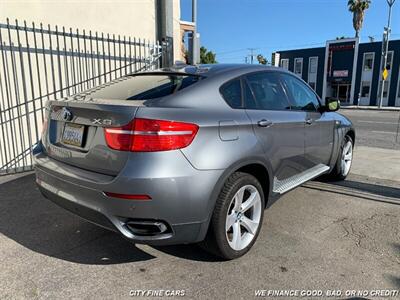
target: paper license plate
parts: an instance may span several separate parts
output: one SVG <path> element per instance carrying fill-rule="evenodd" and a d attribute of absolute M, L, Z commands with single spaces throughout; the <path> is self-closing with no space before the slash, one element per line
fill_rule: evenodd
<path fill-rule="evenodd" d="M 84 127 L 83 125 L 72 124 L 66 123 L 68 124 L 65 124 L 64 130 L 62 138 L 62 143 L 80 147 L 82 146 Z"/>

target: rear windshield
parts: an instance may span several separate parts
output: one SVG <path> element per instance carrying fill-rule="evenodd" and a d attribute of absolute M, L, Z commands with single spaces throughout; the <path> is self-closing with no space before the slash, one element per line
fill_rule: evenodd
<path fill-rule="evenodd" d="M 173 94 L 199 81 L 203 77 L 190 75 L 174 74 L 142 74 L 140 75 L 135 75 L 128 77 L 124 80 L 112 84 L 99 89 L 90 94 L 91 98 L 106 99 L 133 100 L 146 100 L 168 96 Z"/>

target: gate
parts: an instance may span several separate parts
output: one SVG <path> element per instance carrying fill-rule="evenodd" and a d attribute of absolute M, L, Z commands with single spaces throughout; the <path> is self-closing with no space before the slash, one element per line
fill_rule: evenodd
<path fill-rule="evenodd" d="M 162 60 L 169 56 L 166 52 L 170 50 L 170 45 L 166 43 L 162 45 L 148 40 L 107 34 L 76 29 L 76 30 L 48 26 L 46 28 L 41 24 L 37 27 L 34 23 L 28 28 L 26 21 L 21 26 L 17 20 L 12 25 L 7 18 L 6 24 L 0 23 L 0 155 L 0 175 L 32 170 L 32 149 L 40 138 L 43 119 L 45 102 L 50 99 L 63 98 L 134 72 L 159 68 Z"/>

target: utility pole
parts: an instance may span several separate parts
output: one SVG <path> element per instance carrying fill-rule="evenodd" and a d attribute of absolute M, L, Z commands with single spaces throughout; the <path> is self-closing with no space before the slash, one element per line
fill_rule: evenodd
<path fill-rule="evenodd" d="M 249 52 L 250 50 L 250 56 L 249 54 L 250 58 L 250 63 L 253 64 L 254 60 L 254 55 L 255 57 L 254 52 L 255 49 L 256 51 L 256 48 L 248 48 Z"/>
<path fill-rule="evenodd" d="M 192 64 L 195 65 L 200 63 L 199 59 L 200 55 L 199 51 L 200 48 L 198 44 L 199 43 L 197 31 L 197 0 L 192 0 L 192 21 L 194 25 L 194 30 L 192 33 L 192 60 L 193 60 Z"/>
<path fill-rule="evenodd" d="M 385 72 L 387 65 L 387 60 L 389 44 L 389 40 L 391 31 L 390 24 L 391 24 L 392 8 L 396 0 L 387 0 L 389 7 L 388 25 L 384 29 L 383 39 L 382 44 L 382 49 L 383 49 L 382 53 L 382 57 L 384 70 L 380 70 Z M 381 91 L 380 95 L 379 108 L 382 108 L 384 92 L 386 78 L 384 77 L 387 76 L 387 70 L 385 76 L 382 72 L 382 82 Z M 388 93 L 387 98 L 389 95 Z"/>

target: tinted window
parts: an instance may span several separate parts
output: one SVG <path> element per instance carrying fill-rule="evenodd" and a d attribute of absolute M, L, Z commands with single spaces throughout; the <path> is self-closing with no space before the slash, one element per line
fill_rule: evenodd
<path fill-rule="evenodd" d="M 147 75 L 143 76 L 134 76 L 132 80 L 132 89 L 130 90 L 131 96 L 126 99 L 128 100 L 142 100 L 158 98 L 170 95 L 175 93 L 197 82 L 200 77 L 194 76 L 170 75 Z"/>
<path fill-rule="evenodd" d="M 285 74 L 281 74 L 284 83 L 292 97 L 293 103 L 294 101 L 292 108 L 297 110 L 314 111 L 319 107 L 319 103 L 317 97 L 311 89 L 311 88 L 295 77 L 291 75 Z"/>
<path fill-rule="evenodd" d="M 246 107 L 248 108 L 270 110 L 280 110 L 291 109 L 285 93 L 280 83 L 279 77 L 276 73 L 270 72 L 264 72 L 262 73 L 257 73 L 251 74 L 246 77 L 252 93 L 248 92 L 245 94 L 250 96 L 246 97 Z"/>
<path fill-rule="evenodd" d="M 137 75 L 124 77 L 122 80 L 117 81 L 98 87 L 91 92 L 90 96 L 94 98 L 105 99 L 134 100 L 147 100 L 167 96 L 175 93 L 199 81 L 203 77 L 177 74 L 149 74 L 147 75 Z"/>
<path fill-rule="evenodd" d="M 226 102 L 233 108 L 242 108 L 241 84 L 240 79 L 236 79 L 225 84 L 221 87 L 221 93 Z"/>

